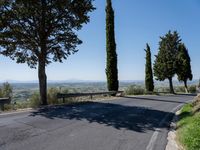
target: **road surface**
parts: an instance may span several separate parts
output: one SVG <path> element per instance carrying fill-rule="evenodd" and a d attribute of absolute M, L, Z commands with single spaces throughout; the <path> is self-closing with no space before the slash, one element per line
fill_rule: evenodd
<path fill-rule="evenodd" d="M 194 96 L 184 95 L 173 95 L 169 96 L 147 96 L 125 97 L 114 100 L 99 102 L 94 102 L 82 104 L 67 106 L 51 107 L 30 112 L 25 112 L 16 114 L 0 115 L 0 150 L 164 150 L 167 142 L 167 133 L 170 122 L 174 114 L 173 111 L 186 102 L 193 99 Z"/>

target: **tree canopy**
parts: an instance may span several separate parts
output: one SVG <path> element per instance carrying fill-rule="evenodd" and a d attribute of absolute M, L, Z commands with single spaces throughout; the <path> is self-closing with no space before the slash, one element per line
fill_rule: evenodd
<path fill-rule="evenodd" d="M 47 78 L 46 77 L 45 69 L 46 65 L 52 62 L 61 62 L 65 59 L 70 55 L 78 51 L 77 46 L 83 42 L 77 37 L 77 31 L 81 29 L 84 23 L 88 23 L 90 18 L 87 14 L 95 9 L 92 4 L 92 0 L 36 0 L 1 0 L 0 3 L 0 54 L 7 56 L 14 60 L 18 63 L 26 63 L 32 68 L 36 68 L 38 64 L 38 73 L 40 88 L 40 93 L 42 104 L 47 104 L 46 83 Z"/>
<path fill-rule="evenodd" d="M 188 92 L 187 85 L 187 80 L 192 80 L 193 77 L 191 67 L 190 61 L 191 62 L 189 54 L 187 49 L 185 45 L 186 44 L 181 43 L 179 46 L 179 50 L 177 60 L 178 58 L 178 66 L 177 73 L 178 79 L 179 81 L 183 81 L 185 85 L 186 91 L 187 92 Z"/>
<path fill-rule="evenodd" d="M 170 31 L 164 36 L 159 38 L 161 39 L 159 43 L 159 51 L 157 56 L 156 54 L 156 58 L 154 64 L 154 75 L 155 75 L 157 80 L 162 81 L 163 81 L 166 79 L 168 79 L 170 84 L 170 92 L 173 93 L 174 93 L 172 81 L 173 76 L 177 73 L 177 69 L 178 65 L 177 60 L 178 51 L 181 40 L 177 32 L 175 30 L 173 33 Z"/>

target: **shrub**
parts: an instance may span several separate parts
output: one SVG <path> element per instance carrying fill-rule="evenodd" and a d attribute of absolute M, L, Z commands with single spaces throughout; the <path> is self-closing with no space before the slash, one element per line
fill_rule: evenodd
<path fill-rule="evenodd" d="M 3 93 L 1 87 L 0 89 L 0 98 L 4 97 L 3 96 Z"/>
<path fill-rule="evenodd" d="M 125 91 L 125 94 L 128 95 L 143 95 L 145 92 L 145 90 L 142 86 L 133 85 L 129 86 Z"/>
<path fill-rule="evenodd" d="M 13 109 L 13 105 L 11 104 L 5 104 L 4 107 L 4 111 L 9 111 Z"/>
<path fill-rule="evenodd" d="M 17 109 L 22 109 L 32 107 L 36 107 L 40 105 L 35 104 L 25 101 L 23 102 L 19 102 L 14 105 L 14 108 Z M 34 106 L 34 105 L 35 105 L 36 106 Z"/>
<path fill-rule="evenodd" d="M 159 93 L 160 92 L 169 93 L 170 91 L 169 87 L 159 87 L 155 89 L 156 90 L 154 91 Z"/>
<path fill-rule="evenodd" d="M 13 87 L 7 82 L 5 83 L 3 83 L 3 85 L 1 89 L 0 90 L 0 97 L 12 97 L 13 89 Z"/>
<path fill-rule="evenodd" d="M 57 104 L 61 103 L 57 98 L 57 94 L 60 92 L 66 94 L 68 93 L 68 89 L 59 90 L 58 88 L 52 88 L 54 87 L 50 88 L 49 88 L 47 92 L 48 105 L 49 104 Z M 40 97 L 39 92 L 35 92 L 31 97 L 29 103 L 30 101 L 30 106 L 32 107 L 36 107 L 40 106 L 41 102 L 40 101 Z"/>
<path fill-rule="evenodd" d="M 65 94 L 69 93 L 69 89 L 67 88 L 65 88 L 61 90 L 61 93 Z"/>
<path fill-rule="evenodd" d="M 40 101 L 40 97 L 39 92 L 36 92 L 31 96 L 30 101 L 30 106 L 32 107 L 36 107 L 40 106 L 41 102 Z"/>
<path fill-rule="evenodd" d="M 59 93 L 59 89 L 57 88 L 49 88 L 47 94 L 48 92 L 47 96 L 48 100 L 48 104 L 58 104 L 59 102 L 57 98 L 57 93 Z"/>
<path fill-rule="evenodd" d="M 189 85 L 188 91 L 191 93 L 196 93 L 196 86 L 195 85 L 191 85 L 190 87 Z"/>
<path fill-rule="evenodd" d="M 185 87 L 183 86 L 179 86 L 175 87 L 175 92 L 185 93 Z"/>

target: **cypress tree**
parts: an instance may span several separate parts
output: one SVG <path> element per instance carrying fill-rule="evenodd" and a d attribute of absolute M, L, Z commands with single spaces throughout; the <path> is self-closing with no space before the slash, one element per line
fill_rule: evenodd
<path fill-rule="evenodd" d="M 177 59 L 178 51 L 181 39 L 176 31 L 172 33 L 169 31 L 165 36 L 161 37 L 161 41 L 159 43 L 159 51 L 157 56 L 156 54 L 156 58 L 154 64 L 154 75 L 155 75 L 157 80 L 162 81 L 163 81 L 166 79 L 170 80 L 169 81 L 170 93 L 174 93 L 173 85 L 172 80 L 173 76 L 177 73 L 177 67 L 178 67 L 177 63 Z"/>
<path fill-rule="evenodd" d="M 118 91 L 119 84 L 118 77 L 117 60 L 116 46 L 115 39 L 114 22 L 114 11 L 112 7 L 112 3 L 111 0 L 107 0 L 106 13 L 106 41 L 107 59 L 106 71 L 107 79 L 107 86 L 109 91 Z"/>
<path fill-rule="evenodd" d="M 145 83 L 146 91 L 153 92 L 154 88 L 153 74 L 152 69 L 151 56 L 151 52 L 150 47 L 147 43 L 146 45 L 146 50 L 145 48 L 146 54 L 146 60 L 145 75 Z"/>
<path fill-rule="evenodd" d="M 191 69 L 191 66 L 190 61 L 191 63 L 190 57 L 188 53 L 188 51 L 184 44 L 182 42 L 179 46 L 178 61 L 178 66 L 177 73 L 178 79 L 179 81 L 183 81 L 184 83 L 186 93 L 188 93 L 187 80 L 189 80 L 187 79 L 192 80 L 193 77 Z"/>

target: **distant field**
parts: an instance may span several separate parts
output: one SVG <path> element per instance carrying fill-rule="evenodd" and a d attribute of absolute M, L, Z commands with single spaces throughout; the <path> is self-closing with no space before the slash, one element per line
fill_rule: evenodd
<path fill-rule="evenodd" d="M 54 87 L 56 88 L 63 89 L 61 90 L 66 89 L 71 93 L 82 92 L 100 92 L 107 91 L 106 82 L 86 82 L 68 83 L 58 83 L 54 82 L 56 83 L 50 83 L 48 84 L 48 88 Z M 25 101 L 30 98 L 33 93 L 38 91 L 39 90 L 38 85 L 37 83 L 11 83 L 11 84 L 13 87 L 13 101 Z M 120 90 L 124 91 L 128 87 L 132 85 L 140 86 L 140 87 L 144 88 L 144 82 L 142 81 L 128 81 L 126 82 L 120 82 Z M 161 87 L 168 88 L 168 82 L 166 81 L 164 82 L 155 82 L 155 85 L 156 89 L 160 89 Z M 182 86 L 182 84 L 176 81 L 174 83 L 175 88 L 177 86 Z M 198 80 L 196 80 L 192 82 L 189 82 L 189 85 L 193 84 L 198 84 Z M 0 83 L 0 87 L 2 84 L 3 83 Z"/>

